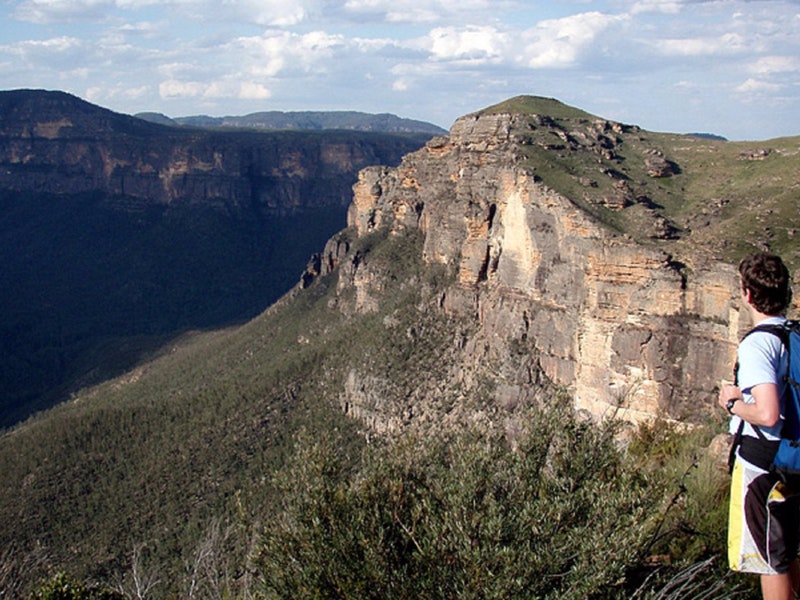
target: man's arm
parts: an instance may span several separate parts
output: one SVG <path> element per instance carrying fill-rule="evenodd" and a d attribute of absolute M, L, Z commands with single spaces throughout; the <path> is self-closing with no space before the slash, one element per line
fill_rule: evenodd
<path fill-rule="evenodd" d="M 719 405 L 725 409 L 728 401 L 735 398 L 741 400 L 733 403 L 732 413 L 753 425 L 765 427 L 772 427 L 779 423 L 780 417 L 780 407 L 777 384 L 771 383 L 763 383 L 752 388 L 751 392 L 754 402 L 750 404 L 742 402 L 742 393 L 739 387 L 727 384 L 723 385 L 719 394 Z"/>

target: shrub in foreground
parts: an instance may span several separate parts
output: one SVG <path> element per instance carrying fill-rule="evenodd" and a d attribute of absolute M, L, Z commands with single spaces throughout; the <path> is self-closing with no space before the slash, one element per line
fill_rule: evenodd
<path fill-rule="evenodd" d="M 351 469 L 329 440 L 298 440 L 299 450 L 293 462 L 280 474 L 278 483 L 284 489 L 284 504 L 266 528 L 259 562 L 264 594 L 272 598 L 296 597 L 381 599 L 404 598 L 623 598 L 631 595 L 628 573 L 643 562 L 668 497 L 665 481 L 650 476 L 640 464 L 633 464 L 618 446 L 614 422 L 598 426 L 576 420 L 568 402 L 560 402 L 539 411 L 513 448 L 501 436 L 471 431 L 433 440 L 405 440 L 384 449 L 369 448 L 357 472 Z"/>
<path fill-rule="evenodd" d="M 86 586 L 63 572 L 59 572 L 40 584 L 38 588 L 30 595 L 30 600 L 123 600 L 123 596 L 105 588 L 93 586 Z"/>

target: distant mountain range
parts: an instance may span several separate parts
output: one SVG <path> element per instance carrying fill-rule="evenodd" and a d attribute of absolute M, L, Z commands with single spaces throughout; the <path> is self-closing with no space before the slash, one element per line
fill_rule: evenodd
<path fill-rule="evenodd" d="M 138 113 L 136 117 L 159 124 L 177 126 L 268 129 L 269 130 L 320 130 L 337 129 L 359 131 L 394 133 L 425 133 L 433 135 L 445 134 L 446 130 L 430 123 L 400 117 L 388 113 L 374 114 L 352 111 L 302 111 L 296 112 L 266 111 L 239 116 L 214 117 L 203 115 L 172 118 L 159 113 L 150 112 Z"/>

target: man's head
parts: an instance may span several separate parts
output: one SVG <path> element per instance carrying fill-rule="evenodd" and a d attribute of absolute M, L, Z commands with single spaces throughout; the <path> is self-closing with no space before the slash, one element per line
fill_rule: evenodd
<path fill-rule="evenodd" d="M 743 295 L 749 293 L 749 300 L 753 307 L 761 313 L 767 315 L 779 315 L 784 313 L 789 306 L 792 298 L 791 279 L 787 268 L 778 256 L 766 253 L 758 253 L 744 258 L 739 265 L 739 271 Z"/>

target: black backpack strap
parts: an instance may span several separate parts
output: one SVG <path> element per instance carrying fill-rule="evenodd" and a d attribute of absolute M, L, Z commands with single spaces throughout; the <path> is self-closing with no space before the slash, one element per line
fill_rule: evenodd
<path fill-rule="evenodd" d="M 738 428 L 733 438 L 729 452 L 728 463 L 728 469 L 730 475 L 732 473 L 738 448 L 741 444 L 742 437 L 742 433 L 744 428 L 744 420 L 740 419 L 740 423 Z"/>

